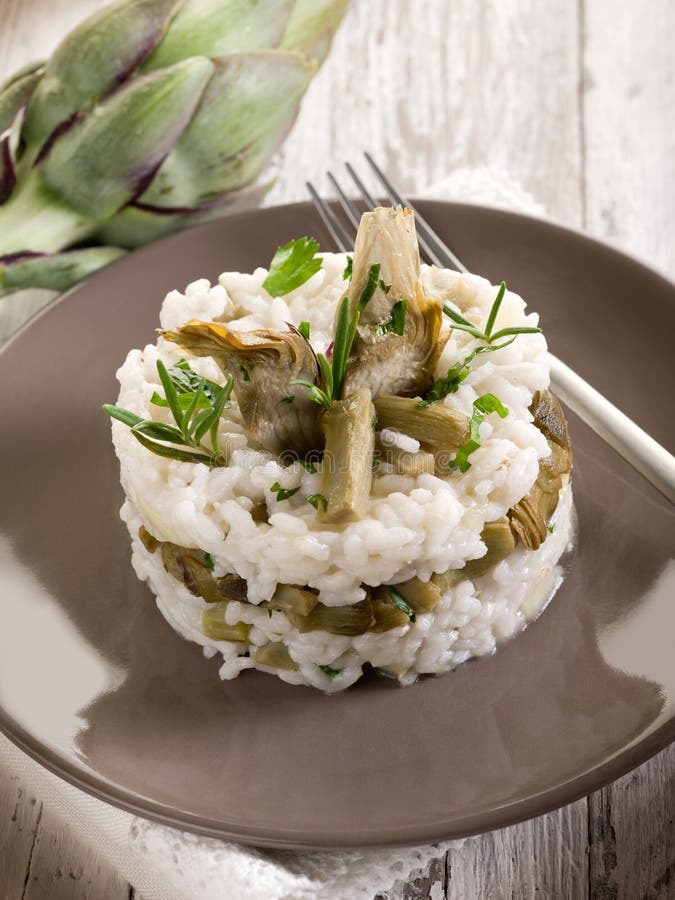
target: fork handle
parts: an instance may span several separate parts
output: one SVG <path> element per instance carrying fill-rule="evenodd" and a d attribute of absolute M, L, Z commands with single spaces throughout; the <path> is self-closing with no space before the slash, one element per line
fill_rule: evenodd
<path fill-rule="evenodd" d="M 555 356 L 549 353 L 550 370 L 552 387 L 557 396 L 595 432 L 609 444 L 661 492 L 670 502 L 675 504 L 675 457 L 595 389 Z"/>

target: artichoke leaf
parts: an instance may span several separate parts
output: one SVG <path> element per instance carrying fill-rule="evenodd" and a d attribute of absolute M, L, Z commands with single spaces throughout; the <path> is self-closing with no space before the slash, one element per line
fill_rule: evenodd
<path fill-rule="evenodd" d="M 257 207 L 272 186 L 272 180 L 262 180 L 238 190 L 227 193 L 215 202 L 201 207 L 182 209 L 164 209 L 138 203 L 133 203 L 124 208 L 97 232 L 98 238 L 107 244 L 112 244 L 131 249 L 189 226 L 200 224 L 227 217 L 235 213 L 251 210 Z"/>
<path fill-rule="evenodd" d="M 161 39 L 180 0 L 121 0 L 96 13 L 67 35 L 49 60 L 44 77 L 28 108 L 24 132 L 27 142 L 36 154 L 58 127 L 69 121 L 78 113 L 88 112 L 103 97 L 129 78 Z"/>
<path fill-rule="evenodd" d="M 256 178 L 288 132 L 296 117 L 301 99 L 317 67 L 299 54 L 273 50 L 262 50 L 248 53 L 234 53 L 214 61 L 215 69 L 194 116 L 140 199 L 142 203 L 160 207 L 191 207 L 209 203 L 224 192 L 239 188 Z"/>
<path fill-rule="evenodd" d="M 15 159 L 16 145 L 18 141 L 18 125 L 21 113 L 33 94 L 42 76 L 44 69 L 42 64 L 33 64 L 8 81 L 0 90 L 0 204 L 4 203 L 11 195 L 16 183 Z"/>
<path fill-rule="evenodd" d="M 214 68 L 209 59 L 192 58 L 169 68 L 141 76 L 126 85 L 102 103 L 88 116 L 76 123 L 59 138 L 40 167 L 44 180 L 49 188 L 81 214 L 95 218 L 104 218 L 112 215 L 139 194 L 179 138 L 192 116 Z"/>
<path fill-rule="evenodd" d="M 144 65 L 145 70 L 160 68 L 191 56 L 219 57 L 231 52 L 253 50 L 279 46 L 295 0 L 203 0 L 184 0 L 165 36 Z"/>
<path fill-rule="evenodd" d="M 421 395 L 433 381 L 433 371 L 444 342 L 439 340 L 442 318 L 441 302 L 425 298 L 421 277 L 420 261 L 413 214 L 409 209 L 380 207 L 363 214 L 355 241 L 352 275 L 349 294 L 351 316 L 356 314 L 373 265 L 380 265 L 379 280 L 371 299 L 361 311 L 359 323 L 345 377 L 345 392 L 349 393 L 364 385 L 370 388 L 374 398 L 382 394 L 403 395 Z M 397 333 L 389 327 L 395 305 L 406 303 L 402 334 Z"/>
<path fill-rule="evenodd" d="M 94 247 L 58 253 L 48 254 L 26 252 L 0 258 L 0 296 L 19 290 L 30 288 L 40 288 L 59 292 L 64 291 L 102 267 L 106 266 L 124 256 L 124 250 L 114 247 Z"/>
<path fill-rule="evenodd" d="M 301 455 L 322 445 L 316 408 L 305 387 L 289 385 L 290 380 L 315 381 L 317 374 L 316 360 L 308 342 L 296 331 L 280 332 L 265 330 L 242 332 L 233 331 L 222 324 L 192 320 L 175 331 L 161 332 L 162 336 L 196 356 L 211 356 L 225 373 L 231 373 L 235 381 L 235 391 L 242 417 L 251 437 L 271 452 L 294 451 Z"/>
<path fill-rule="evenodd" d="M 330 46 L 331 40 L 345 13 L 349 0 L 296 0 L 294 8 L 281 42 L 281 49 L 300 50 L 306 55 L 323 62 Z"/>

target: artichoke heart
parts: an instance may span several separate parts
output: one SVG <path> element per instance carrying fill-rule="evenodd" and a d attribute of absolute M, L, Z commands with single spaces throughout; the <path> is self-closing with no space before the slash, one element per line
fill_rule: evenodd
<path fill-rule="evenodd" d="M 316 360 L 308 342 L 294 331 L 282 332 L 263 330 L 244 332 L 232 331 L 222 324 L 192 320 L 175 331 L 160 332 L 163 337 L 178 344 L 194 356 L 211 356 L 225 373 L 231 373 L 235 380 L 235 391 L 244 423 L 253 439 L 272 452 L 294 451 L 302 455 L 323 443 L 315 406 L 304 387 L 288 385 L 291 380 L 315 381 L 317 374 Z"/>
<path fill-rule="evenodd" d="M 379 278 L 372 297 L 361 310 L 359 323 L 345 377 L 345 393 L 349 393 L 366 384 L 374 397 L 384 394 L 400 394 L 415 395 L 423 393 L 432 383 L 434 367 L 444 343 L 439 337 L 442 318 L 441 302 L 425 298 L 421 277 L 420 261 L 413 214 L 409 209 L 380 207 L 362 216 L 355 243 L 349 299 L 351 317 L 357 312 L 374 265 L 379 265 Z M 395 322 L 395 307 L 402 311 L 399 322 Z"/>

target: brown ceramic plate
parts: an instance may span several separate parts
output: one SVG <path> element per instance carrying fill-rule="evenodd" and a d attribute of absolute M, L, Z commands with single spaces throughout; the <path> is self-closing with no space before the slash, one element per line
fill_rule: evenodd
<path fill-rule="evenodd" d="M 489 658 L 474 661 L 451 674 L 402 689 L 385 680 L 369 679 L 332 698 L 250 671 L 234 682 L 219 682 L 216 663 L 172 632 L 131 570 L 127 534 L 117 515 L 122 498 L 107 418 L 99 406 L 118 395 L 114 373 L 129 349 L 153 340 L 161 300 L 167 290 L 226 269 L 247 271 L 269 260 L 277 244 L 307 232 L 330 244 L 310 205 L 300 204 L 252 213 L 187 232 L 150 246 L 91 278 L 41 315 L 0 353 L 0 729 L 47 768 L 110 803 L 182 828 L 248 843 L 295 848 L 356 847 L 418 843 L 494 829 L 565 804 L 638 765 L 675 738 L 675 587 L 673 507 L 574 417 L 569 418 L 575 449 L 574 487 L 579 519 L 578 540 L 563 587 L 539 620 Z M 675 286 L 639 263 L 579 234 L 529 218 L 472 206 L 421 202 L 421 211 L 468 265 L 495 281 L 504 278 L 540 312 L 551 348 L 659 440 L 673 450 Z"/>

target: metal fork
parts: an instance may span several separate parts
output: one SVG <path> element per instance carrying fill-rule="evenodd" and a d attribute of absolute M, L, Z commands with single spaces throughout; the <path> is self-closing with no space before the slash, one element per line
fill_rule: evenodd
<path fill-rule="evenodd" d="M 597 434 L 658 489 L 671 503 L 675 504 L 675 457 L 562 361 L 549 352 L 549 358 L 552 387 L 557 396 Z M 426 259 L 434 265 L 463 272 L 469 271 L 433 230 L 414 207 L 394 186 L 366 152 L 365 159 L 382 186 L 391 204 L 404 206 L 413 209 L 421 252 Z M 336 191 L 341 207 L 353 231 L 349 232 L 328 204 L 321 198 L 312 184 L 306 183 L 315 206 L 339 250 L 346 251 L 352 248 L 361 213 L 330 170 L 327 174 Z M 373 209 L 377 204 L 352 166 L 346 162 L 346 168 L 367 209 Z"/>

